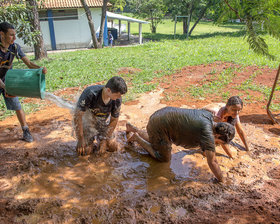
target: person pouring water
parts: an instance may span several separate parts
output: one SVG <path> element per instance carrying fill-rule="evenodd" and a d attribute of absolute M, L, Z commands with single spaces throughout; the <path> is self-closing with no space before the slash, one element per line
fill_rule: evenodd
<path fill-rule="evenodd" d="M 14 26 L 6 22 L 2 22 L 0 25 L 0 84 L 0 95 L 3 95 L 6 106 L 7 109 L 16 111 L 16 114 L 22 128 L 23 134 L 23 140 L 28 142 L 32 142 L 33 138 L 30 132 L 26 121 L 25 114 L 23 110 L 19 101 L 18 97 L 9 96 L 5 90 L 5 76 L 8 70 L 12 68 L 12 64 L 15 57 L 19 58 L 26 64 L 29 69 L 37 69 L 41 67 L 35 64 L 36 63 L 31 62 L 23 52 L 19 44 L 15 43 L 16 37 L 16 32 Z M 44 66 L 42 71 L 45 75 L 47 72 L 47 70 Z"/>

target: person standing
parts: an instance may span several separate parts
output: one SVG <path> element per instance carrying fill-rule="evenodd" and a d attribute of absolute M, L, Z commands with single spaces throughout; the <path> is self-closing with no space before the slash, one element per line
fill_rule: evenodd
<path fill-rule="evenodd" d="M 31 62 L 23 52 L 19 44 L 15 43 L 16 37 L 16 32 L 14 26 L 6 22 L 2 22 L 0 25 L 0 84 L 0 95 L 2 94 L 4 98 L 5 103 L 8 110 L 12 110 L 16 111 L 16 114 L 22 128 L 23 134 L 23 140 L 32 143 L 33 139 L 26 121 L 25 114 L 23 110 L 19 101 L 18 97 L 9 96 L 5 90 L 5 76 L 8 70 L 12 68 L 13 61 L 15 57 L 21 59 L 26 65 L 30 69 L 37 69 L 41 67 L 35 64 L 36 63 Z M 45 75 L 47 72 L 47 70 L 44 66 L 43 71 Z"/>

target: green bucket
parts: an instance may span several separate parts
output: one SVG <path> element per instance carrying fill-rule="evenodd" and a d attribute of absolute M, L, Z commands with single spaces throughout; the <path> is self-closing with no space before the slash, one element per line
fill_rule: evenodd
<path fill-rule="evenodd" d="M 42 72 L 42 68 L 38 69 L 11 69 L 7 71 L 5 78 L 5 87 L 6 91 L 9 95 L 16 96 L 30 97 L 35 98 L 39 98 L 44 99 L 45 95 L 45 76 Z"/>

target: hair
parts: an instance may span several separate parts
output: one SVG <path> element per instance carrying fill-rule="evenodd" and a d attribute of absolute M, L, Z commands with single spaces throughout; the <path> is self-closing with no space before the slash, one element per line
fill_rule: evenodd
<path fill-rule="evenodd" d="M 226 106 L 230 106 L 240 104 L 242 107 L 243 109 L 243 103 L 240 97 L 238 96 L 233 96 L 229 98 L 227 102 Z"/>
<path fill-rule="evenodd" d="M 234 126 L 228 123 L 224 122 L 218 122 L 214 128 L 214 130 L 215 134 L 219 134 L 220 136 L 218 138 L 226 143 L 228 143 L 234 138 L 235 134 L 235 130 Z"/>
<path fill-rule="evenodd" d="M 123 78 L 116 76 L 112 77 L 112 78 L 108 80 L 107 85 L 106 83 L 105 87 L 108 88 L 113 92 L 111 93 L 118 93 L 125 94 L 127 91 L 127 86 Z"/>
<path fill-rule="evenodd" d="M 10 25 L 12 24 L 6 22 L 2 22 L 1 24 L 0 22 L 0 31 L 3 31 L 1 32 L 7 33 L 8 31 L 8 29 L 16 29 L 12 26 L 14 25 Z"/>

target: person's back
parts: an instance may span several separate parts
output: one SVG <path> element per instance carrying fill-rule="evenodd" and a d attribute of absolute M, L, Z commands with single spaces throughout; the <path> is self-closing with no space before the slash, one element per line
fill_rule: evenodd
<path fill-rule="evenodd" d="M 202 150 L 209 149 L 215 151 L 215 148 L 213 132 L 213 117 L 211 113 L 205 110 L 187 109 L 178 108 L 172 107 L 166 107 L 157 111 L 150 117 L 149 126 L 157 127 L 152 129 L 146 128 L 155 132 L 161 132 L 162 135 L 167 135 L 170 141 L 174 144 L 189 148 L 190 147 L 201 146 Z"/>

